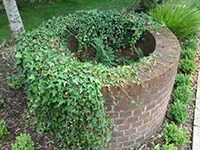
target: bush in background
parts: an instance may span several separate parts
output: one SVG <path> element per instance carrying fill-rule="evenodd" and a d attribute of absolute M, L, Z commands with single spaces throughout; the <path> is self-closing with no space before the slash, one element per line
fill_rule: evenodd
<path fill-rule="evenodd" d="M 134 1 L 133 2 L 133 6 L 130 6 L 137 11 L 145 11 L 145 12 L 150 10 L 151 9 L 156 7 L 158 3 L 159 4 L 163 3 L 168 0 L 136 0 Z"/>
<path fill-rule="evenodd" d="M 200 25 L 200 13 L 197 9 L 193 8 L 189 8 L 185 6 L 181 6 L 181 5 L 174 6 L 174 4 L 170 2 L 168 2 L 160 6 L 158 6 L 150 11 L 150 15 L 159 22 L 163 22 L 178 38 L 182 38 L 187 36 L 196 31 Z"/>

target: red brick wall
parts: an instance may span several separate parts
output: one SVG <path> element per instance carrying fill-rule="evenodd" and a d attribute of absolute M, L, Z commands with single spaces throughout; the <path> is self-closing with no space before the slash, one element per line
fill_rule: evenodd
<path fill-rule="evenodd" d="M 151 32 L 155 39 L 156 45 L 153 54 L 162 54 L 152 59 L 157 61 L 153 66 L 153 61 L 151 61 L 152 65 L 151 69 L 146 69 L 144 65 L 140 65 L 144 68 L 145 72 L 139 72 L 139 76 L 141 80 L 141 84 L 126 83 L 123 89 L 116 87 L 111 87 L 109 91 L 107 88 L 103 88 L 102 92 L 105 97 L 105 102 L 108 109 L 107 112 L 110 116 L 114 122 L 118 131 L 112 131 L 112 137 L 109 145 L 108 150 L 119 150 L 123 149 L 136 148 L 151 136 L 158 128 L 163 122 L 167 107 L 170 97 L 173 86 L 178 64 L 180 53 L 180 46 L 175 36 L 167 29 L 163 29 L 159 34 L 153 31 Z M 134 98 L 135 102 L 133 105 L 130 101 L 130 97 Z"/>

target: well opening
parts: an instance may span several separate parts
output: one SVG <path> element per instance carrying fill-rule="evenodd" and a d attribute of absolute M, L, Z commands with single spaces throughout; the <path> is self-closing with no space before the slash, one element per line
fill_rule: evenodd
<path fill-rule="evenodd" d="M 104 64 L 105 63 L 98 59 L 98 57 L 106 57 L 106 55 L 110 58 L 113 63 L 112 67 L 116 67 L 118 65 L 130 65 L 131 63 L 140 61 L 141 58 L 149 56 L 150 54 L 154 52 L 156 43 L 154 37 L 149 31 L 145 31 L 139 40 L 133 46 L 129 46 L 123 47 L 121 46 L 116 48 L 111 45 L 108 45 L 105 40 L 104 42 L 103 39 L 101 44 L 97 43 L 97 42 L 101 42 L 101 40 L 99 41 L 95 41 L 97 38 L 94 39 L 94 44 L 89 45 L 88 47 L 80 50 L 79 47 L 79 43 L 75 36 L 71 36 L 68 38 L 67 45 L 68 49 L 75 54 L 76 57 L 82 62 L 93 61 L 95 62 Z M 102 53 L 106 53 L 103 56 Z"/>

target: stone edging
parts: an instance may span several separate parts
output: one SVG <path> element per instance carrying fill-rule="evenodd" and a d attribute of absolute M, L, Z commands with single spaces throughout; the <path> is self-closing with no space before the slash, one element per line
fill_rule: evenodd
<path fill-rule="evenodd" d="M 195 150 L 199 150 L 200 148 L 200 73 L 199 71 L 198 75 L 197 90 L 196 99 L 195 114 L 194 119 L 193 134 L 193 142 L 192 149 Z"/>

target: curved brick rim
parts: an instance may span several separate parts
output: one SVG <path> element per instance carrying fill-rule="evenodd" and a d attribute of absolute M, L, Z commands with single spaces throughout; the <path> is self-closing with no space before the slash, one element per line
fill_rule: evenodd
<path fill-rule="evenodd" d="M 151 32 L 155 39 L 156 44 L 153 54 L 161 54 L 158 56 L 153 58 L 156 62 L 149 70 L 143 66 L 144 72 L 139 72 L 139 76 L 141 80 L 142 84 L 125 83 L 124 89 L 117 87 L 111 87 L 109 91 L 107 88 L 103 88 L 102 92 L 105 98 L 105 103 L 107 107 L 107 112 L 110 116 L 114 122 L 118 130 L 119 131 L 111 131 L 111 139 L 107 150 L 127 149 L 132 148 L 137 148 L 154 133 L 156 132 L 158 128 L 163 122 L 172 90 L 174 82 L 180 55 L 180 46 L 178 41 L 176 37 L 167 29 L 163 29 L 158 33 L 151 31 Z M 131 96 L 135 101 L 134 105 L 130 101 Z"/>

